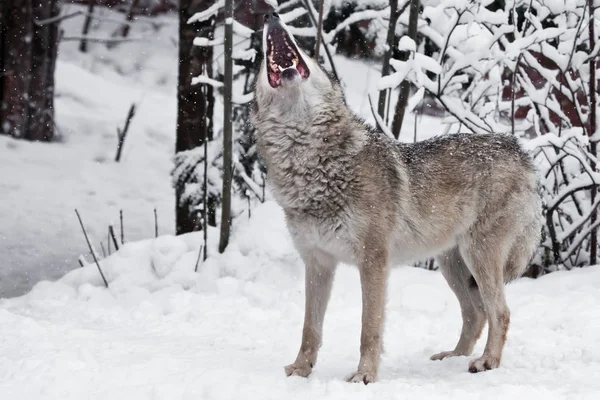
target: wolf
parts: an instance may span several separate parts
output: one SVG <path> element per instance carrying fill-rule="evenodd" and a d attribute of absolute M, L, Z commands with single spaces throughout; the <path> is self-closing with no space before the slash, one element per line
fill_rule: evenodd
<path fill-rule="evenodd" d="M 539 243 L 541 232 L 541 202 L 537 189 L 536 173 L 531 159 L 513 136 L 501 134 L 462 134 L 448 135 L 412 144 L 400 143 L 361 121 L 346 105 L 340 85 L 298 46 L 294 37 L 276 13 L 266 14 L 263 36 L 264 57 L 256 82 L 252 116 L 258 150 L 267 167 L 267 176 L 275 198 L 283 209 L 291 238 L 305 265 L 305 315 L 299 352 L 294 362 L 284 368 L 287 375 L 308 376 L 314 367 L 322 340 L 323 323 L 337 263 L 348 263 L 358 266 L 362 292 L 362 320 L 359 365 L 346 380 L 368 384 L 376 380 L 380 361 L 387 283 L 390 267 L 436 255 L 442 273 L 459 302 L 463 321 L 459 340 L 454 349 L 433 355 L 432 361 L 454 356 L 470 356 L 486 322 L 490 327 L 483 355 L 469 362 L 470 373 L 499 367 L 510 320 L 510 313 L 505 300 L 504 284 L 522 275 Z"/>

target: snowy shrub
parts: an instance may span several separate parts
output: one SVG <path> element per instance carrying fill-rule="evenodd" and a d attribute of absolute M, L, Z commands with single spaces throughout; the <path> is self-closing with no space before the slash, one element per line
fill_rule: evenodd
<path fill-rule="evenodd" d="M 202 146 L 176 153 L 173 159 L 174 167 L 171 173 L 173 187 L 180 191 L 180 206 L 187 208 L 190 215 L 200 215 L 204 204 L 209 204 L 207 217 L 208 225 L 216 226 L 216 215 L 209 210 L 214 210 L 221 204 L 222 172 L 222 161 L 223 151 L 221 141 L 212 141 L 206 142 L 206 147 Z M 206 224 L 198 217 L 196 223 L 198 229 Z"/>
<path fill-rule="evenodd" d="M 255 131 L 250 119 L 251 113 L 251 103 L 256 76 L 260 67 L 261 59 L 258 55 L 262 50 L 262 37 L 261 32 L 253 32 L 249 38 L 250 43 L 248 48 L 238 53 L 234 53 L 234 64 L 243 68 L 237 77 L 238 85 L 242 93 L 241 99 L 233 106 L 234 139 L 233 144 L 234 165 L 233 178 L 234 185 L 233 189 L 235 194 L 248 202 L 248 213 L 251 203 L 256 201 L 261 202 L 265 201 L 266 170 L 257 152 L 255 141 Z"/>
<path fill-rule="evenodd" d="M 600 47 L 596 32 L 600 32 L 600 16 L 590 17 L 591 0 L 561 2 L 540 0 L 484 1 L 453 0 L 428 2 L 420 16 L 418 47 L 411 39 L 403 38 L 399 47 L 412 53 L 407 61 L 391 60 L 395 72 L 382 78 L 378 86 L 380 90 L 396 87 L 405 79 L 424 89 L 440 103 L 448 113 L 447 123 L 457 123 L 471 131 L 480 133 L 505 132 L 533 139 L 529 144 L 539 170 L 546 222 L 539 255 L 533 260 L 530 275 L 535 276 L 560 268 L 570 268 L 597 262 L 598 243 L 596 237 L 598 200 L 597 189 L 600 184 L 600 175 L 596 167 L 597 157 L 596 144 L 600 138 L 596 123 L 598 89 L 596 79 L 590 78 L 598 66 L 597 58 Z M 433 44 L 424 55 L 425 43 Z M 419 98 L 408 103 L 418 104 Z M 423 95 L 418 90 L 414 97 Z"/>

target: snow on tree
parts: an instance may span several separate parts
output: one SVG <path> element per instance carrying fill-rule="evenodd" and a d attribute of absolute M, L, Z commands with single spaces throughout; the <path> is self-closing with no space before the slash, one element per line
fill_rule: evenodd
<path fill-rule="evenodd" d="M 226 87 L 232 87 L 233 92 L 231 100 L 233 104 L 232 161 L 233 168 L 232 175 L 233 191 L 232 216 L 248 213 L 255 202 L 265 200 L 265 175 L 254 146 L 253 132 L 249 119 L 249 105 L 252 99 L 252 89 L 258 65 L 257 53 L 261 51 L 262 39 L 260 32 L 256 32 L 232 19 L 230 24 L 234 35 L 234 42 L 232 47 L 233 83 L 228 85 L 223 79 L 226 62 L 223 51 L 218 48 L 224 44 L 223 31 L 217 28 L 213 37 L 196 37 L 192 43 L 197 47 L 203 49 L 211 49 L 211 54 L 215 54 L 211 63 L 216 65 L 216 71 L 207 69 L 191 79 L 191 86 L 207 88 L 213 93 L 219 106 L 223 104 L 223 92 Z M 203 143 L 205 146 L 178 153 L 174 158 L 175 166 L 172 172 L 173 184 L 181 194 L 178 201 L 180 206 L 197 215 L 205 210 L 203 204 L 207 203 L 209 208 L 220 207 L 224 197 L 221 189 L 223 181 L 223 112 L 210 110 L 209 119 L 215 122 L 215 131 L 213 136 Z M 203 10 L 192 15 L 185 21 L 189 24 L 202 23 L 210 19 L 217 21 L 226 3 L 219 0 L 209 5 Z M 222 212 L 213 212 L 213 218 L 208 220 L 209 225 L 216 224 L 217 216 L 223 216 Z M 202 224 L 198 221 L 194 229 L 201 229 Z"/>
<path fill-rule="evenodd" d="M 208 41 L 214 37 L 215 22 L 213 17 L 188 23 L 189 19 L 201 10 L 210 9 L 212 1 L 201 1 L 181 0 L 179 12 L 179 55 L 178 88 L 178 109 L 176 150 L 177 154 L 175 171 L 181 171 L 177 166 L 183 162 L 181 159 L 200 146 L 213 139 L 214 135 L 213 111 L 214 107 L 214 90 L 212 85 L 194 85 L 192 79 L 199 75 L 209 77 L 212 73 L 213 69 L 212 65 L 213 51 L 212 47 L 202 47 L 192 45 L 199 36 Z M 206 224 L 216 227 L 216 204 L 212 202 L 208 203 L 208 207 L 202 208 L 203 212 L 201 219 L 198 213 L 198 203 L 190 203 L 190 198 L 184 194 L 189 193 L 186 181 L 187 175 L 178 176 L 174 175 L 173 180 L 176 196 L 176 230 L 178 234 L 190 232 L 201 228 Z M 191 185 L 197 184 L 196 180 L 192 178 Z M 195 161 L 195 157 L 188 162 L 192 165 Z M 203 178 L 197 182 L 204 182 Z"/>
<path fill-rule="evenodd" d="M 403 39 L 400 44 L 412 53 L 407 61 L 393 59 L 389 62 L 396 72 L 381 79 L 378 89 L 382 90 L 395 87 L 407 80 L 436 99 L 449 114 L 444 122 L 459 124 L 469 130 L 480 133 L 505 132 L 527 138 L 535 138 L 530 144 L 540 174 L 546 224 L 540 255 L 533 263 L 532 276 L 560 268 L 568 268 L 597 263 L 597 189 L 600 184 L 596 146 L 600 136 L 595 118 L 598 112 L 598 82 L 594 75 L 598 65 L 599 40 L 594 32 L 600 32 L 600 18 L 598 7 L 594 7 L 591 0 L 577 0 L 570 2 L 550 2 L 537 0 L 495 1 L 474 2 L 466 0 L 428 2 L 420 15 L 418 46 Z"/>

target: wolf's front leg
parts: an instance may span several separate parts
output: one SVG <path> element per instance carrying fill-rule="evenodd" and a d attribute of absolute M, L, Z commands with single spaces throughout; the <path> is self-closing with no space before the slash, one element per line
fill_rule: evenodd
<path fill-rule="evenodd" d="M 323 321 L 330 295 L 334 276 L 336 263 L 332 257 L 317 250 L 299 250 L 305 264 L 306 269 L 305 280 L 305 293 L 306 297 L 305 304 L 305 314 L 301 345 L 298 355 L 294 363 L 285 367 L 286 376 L 295 375 L 305 377 L 309 375 L 316 363 L 318 351 L 322 341 Z"/>
<path fill-rule="evenodd" d="M 376 381 L 382 347 L 382 340 L 386 291 L 388 274 L 387 255 L 384 250 L 378 249 L 367 256 L 360 266 L 360 275 L 362 290 L 362 324 L 360 354 L 360 359 L 357 371 L 346 379 L 350 382 L 362 382 L 366 384 Z"/>

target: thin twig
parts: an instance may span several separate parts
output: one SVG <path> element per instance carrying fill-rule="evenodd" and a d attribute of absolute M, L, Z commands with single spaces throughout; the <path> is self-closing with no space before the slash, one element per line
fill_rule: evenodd
<path fill-rule="evenodd" d="M 339 76 L 335 67 L 331 53 L 328 46 L 323 37 L 322 38 L 323 46 L 329 61 L 331 69 L 335 79 L 339 82 L 340 81 Z M 313 26 L 317 27 L 317 22 L 312 12 L 312 8 L 308 0 L 303 0 L 306 9 L 309 17 L 313 25 Z"/>
<path fill-rule="evenodd" d="M 197 273 L 200 260 L 204 247 L 205 246 L 201 245 L 199 250 L 198 255 L 195 266 L 195 270 L 193 270 Z"/>
<path fill-rule="evenodd" d="M 319 9 L 319 16 L 317 28 L 317 34 L 315 48 L 315 59 L 318 60 L 319 58 L 320 45 L 322 40 L 323 20 L 324 0 L 320 0 Z"/>
<path fill-rule="evenodd" d="M 158 237 L 158 223 L 157 214 L 157 210 L 158 209 L 154 208 L 154 217 L 155 233 L 155 237 Z"/>
<path fill-rule="evenodd" d="M 99 243 L 101 244 L 101 248 L 103 256 L 103 258 L 106 258 L 107 256 L 107 252 L 106 254 L 105 248 L 102 241 Z"/>
<path fill-rule="evenodd" d="M 119 212 L 120 216 L 120 228 L 121 240 L 121 244 L 124 244 L 124 231 L 123 216 L 123 212 L 122 208 Z"/>
<path fill-rule="evenodd" d="M 370 95 L 368 95 L 368 98 L 372 114 L 375 120 L 377 125 L 383 133 L 392 139 L 396 140 L 392 133 L 381 118 L 375 109 L 373 102 Z"/>
<path fill-rule="evenodd" d="M 129 109 L 123 130 L 117 128 L 118 138 L 118 145 L 116 154 L 115 159 L 116 162 L 120 162 L 122 151 L 124 144 L 130 125 L 131 121 L 135 115 L 136 107 L 135 103 L 132 103 Z"/>
<path fill-rule="evenodd" d="M 115 18 L 94 15 L 94 14 L 89 12 L 85 12 L 80 10 L 69 14 L 61 15 L 42 20 L 35 20 L 33 21 L 35 25 L 40 26 L 51 24 L 76 17 L 77 16 L 84 15 L 92 19 L 100 21 L 109 22 L 127 25 L 131 25 L 139 22 L 154 26 L 159 25 L 164 25 L 168 24 L 168 21 L 154 21 L 137 16 L 131 21 L 125 21 Z"/>
<path fill-rule="evenodd" d="M 88 42 L 107 43 L 129 42 L 140 41 L 146 41 L 150 40 L 150 37 L 126 38 L 101 38 L 78 36 L 69 36 L 61 38 L 64 41 L 76 41 L 87 40 Z"/>
<path fill-rule="evenodd" d="M 53 17 L 47 19 L 41 20 L 34 19 L 33 21 L 35 25 L 40 26 L 48 25 L 51 24 L 65 20 L 84 14 L 84 12 L 82 11 L 77 11 L 72 13 L 64 15 L 60 15 Z"/>
<path fill-rule="evenodd" d="M 119 249 L 119 246 L 115 235 L 113 226 L 111 225 L 109 225 L 109 234 L 111 238 L 116 251 L 120 250 Z"/>
<path fill-rule="evenodd" d="M 110 226 L 107 233 L 107 245 L 109 257 L 112 253 L 111 245 L 110 230 Z"/>
<path fill-rule="evenodd" d="M 108 288 L 108 283 L 105 277 L 97 259 L 95 252 L 94 252 L 83 223 L 79 213 L 77 209 L 75 209 L 75 212 L 78 218 L 80 224 L 87 243 L 95 263 L 104 282 L 106 288 Z"/>

